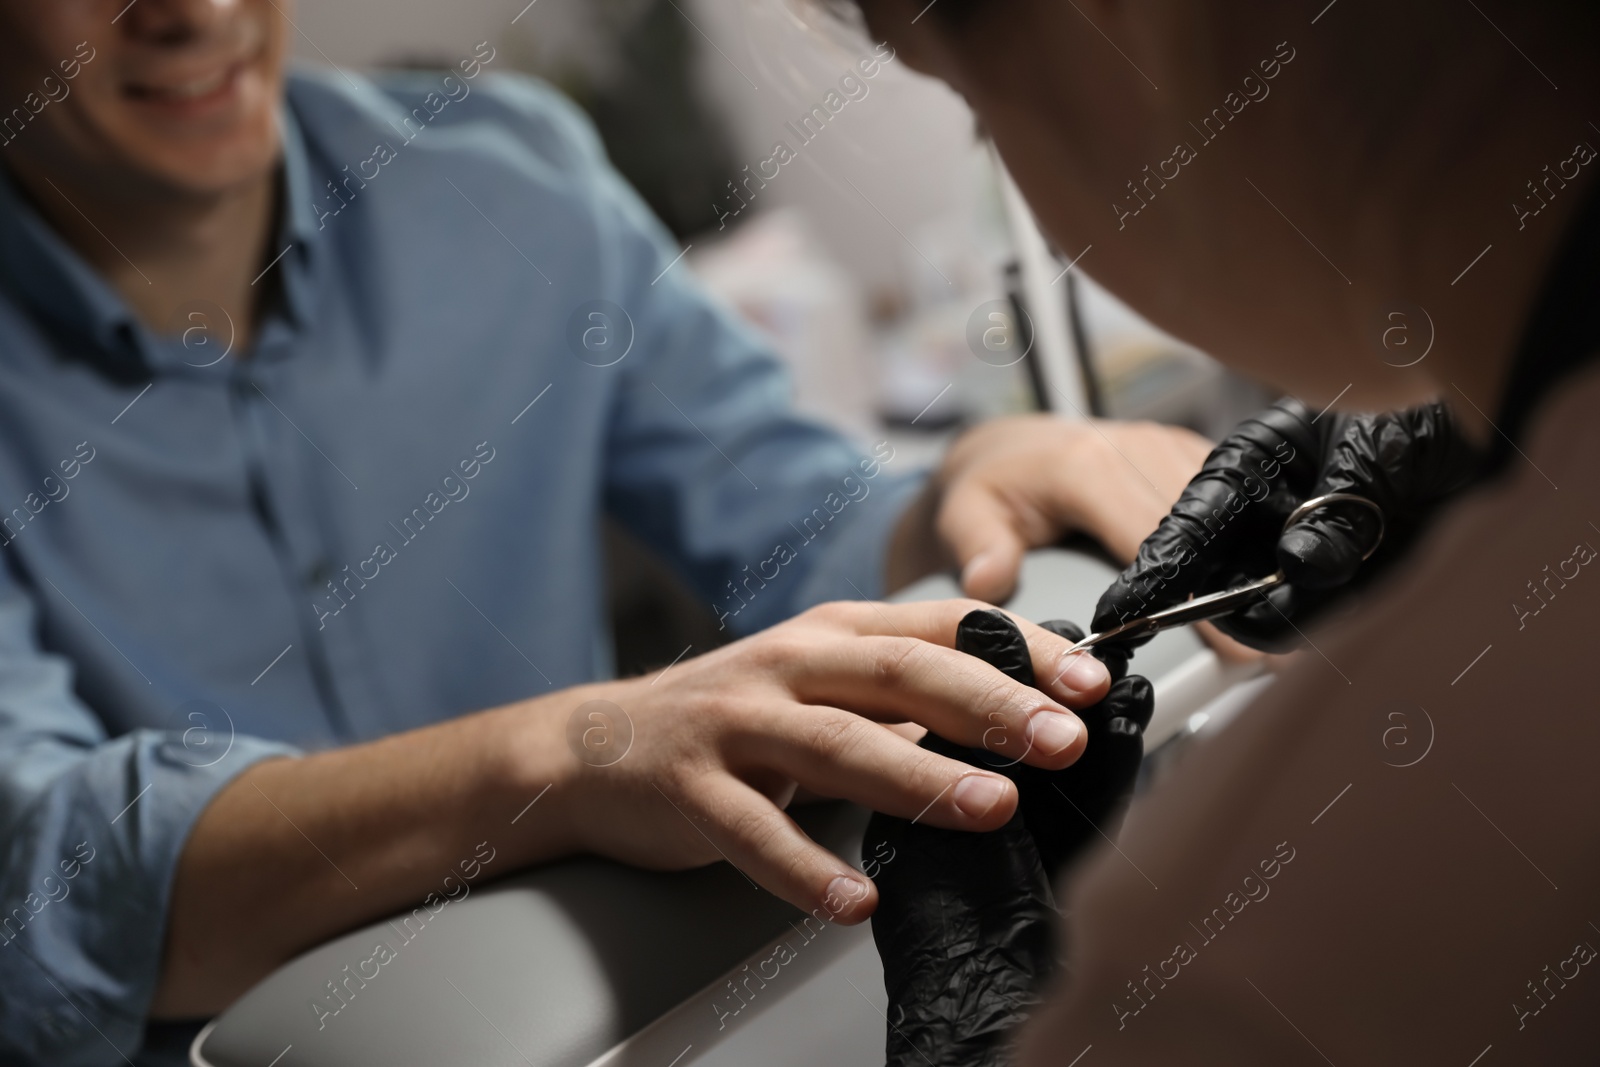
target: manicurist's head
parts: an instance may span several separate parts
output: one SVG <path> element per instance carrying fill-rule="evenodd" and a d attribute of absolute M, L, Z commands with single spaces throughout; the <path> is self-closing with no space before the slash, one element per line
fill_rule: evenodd
<path fill-rule="evenodd" d="M 1157 323 L 1253 376 L 1316 403 L 1345 393 L 1345 405 L 1397 406 L 1449 391 L 1462 361 L 1513 349 L 1534 292 L 1593 168 L 1573 157 L 1578 141 L 1600 145 L 1600 134 L 1584 121 L 1597 84 L 1591 52 L 1599 36 L 1593 6 L 1562 0 L 1496 7 L 1494 24 L 1471 5 L 1431 0 L 1398 5 L 1366 0 L 1290 4 L 1266 0 L 858 0 L 872 36 L 890 42 L 906 64 L 945 81 L 970 103 L 1050 236 L 1067 256 Z M 1407 368 L 1380 346 L 1388 311 L 1419 308 L 1412 327 L 1438 330 L 1439 343 L 1428 359 Z M 1579 169 L 1545 217 L 1520 228 L 1511 204 L 1547 166 Z M 1455 287 L 1451 281 L 1490 243 L 1496 248 Z"/>
<path fill-rule="evenodd" d="M 0 0 L 0 163 L 37 183 L 42 176 L 66 188 L 121 189 L 131 202 L 154 196 L 203 196 L 222 193 L 270 173 L 279 152 L 278 111 L 293 0 L 50 0 Z"/>

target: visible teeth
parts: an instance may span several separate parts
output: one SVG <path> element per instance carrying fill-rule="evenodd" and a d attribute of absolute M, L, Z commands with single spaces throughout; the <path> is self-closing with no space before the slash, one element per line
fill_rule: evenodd
<path fill-rule="evenodd" d="M 222 71 L 209 78 L 166 88 L 160 94 L 168 97 L 182 99 L 191 99 L 207 95 L 215 91 L 222 86 L 227 77 L 227 71 Z"/>

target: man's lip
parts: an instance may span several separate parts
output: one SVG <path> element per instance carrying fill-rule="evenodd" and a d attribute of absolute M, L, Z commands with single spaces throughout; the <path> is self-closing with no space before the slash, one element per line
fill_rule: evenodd
<path fill-rule="evenodd" d="M 207 98 L 231 86 L 248 65 L 246 61 L 239 60 L 223 65 L 214 65 L 180 75 L 168 74 L 147 80 L 128 80 L 124 82 L 124 93 L 137 99 L 158 102 L 184 102 Z"/>

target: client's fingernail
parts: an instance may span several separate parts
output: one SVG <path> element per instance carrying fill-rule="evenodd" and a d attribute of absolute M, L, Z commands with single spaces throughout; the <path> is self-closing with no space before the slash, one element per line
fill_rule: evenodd
<path fill-rule="evenodd" d="M 1053 712 L 1039 711 L 1031 719 L 1031 735 L 1034 747 L 1049 757 L 1057 755 L 1069 748 L 1077 739 L 1083 727 L 1076 717 Z"/>
<path fill-rule="evenodd" d="M 1080 651 L 1068 653 L 1063 657 L 1061 674 L 1059 680 L 1068 689 L 1081 693 L 1090 692 L 1110 682 L 1108 669 L 1099 660 L 1089 653 Z"/>
<path fill-rule="evenodd" d="M 987 566 L 990 558 L 989 553 L 981 553 L 968 561 L 961 571 L 961 585 L 964 590 L 968 588 L 978 573 Z"/>
<path fill-rule="evenodd" d="M 1006 793 L 1006 786 L 1002 780 L 985 775 L 976 774 L 963 777 L 954 788 L 952 798 L 957 808 L 969 818 L 982 819 L 999 803 Z"/>
<path fill-rule="evenodd" d="M 868 894 L 867 886 L 860 879 L 840 874 L 828 884 L 824 905 L 829 912 L 830 917 L 839 915 L 864 899 Z"/>

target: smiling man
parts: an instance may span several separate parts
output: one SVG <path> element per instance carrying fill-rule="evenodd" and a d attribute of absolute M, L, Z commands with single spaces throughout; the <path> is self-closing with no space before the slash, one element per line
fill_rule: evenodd
<path fill-rule="evenodd" d="M 492 848 L 497 872 L 582 850 L 665 868 L 729 858 L 786 900 L 859 922 L 876 903 L 869 880 L 806 838 L 781 810 L 800 786 L 947 827 L 993 828 L 1017 799 L 1007 779 L 931 754 L 878 723 L 911 723 L 1057 768 L 1083 751 L 1079 709 L 1107 692 L 1106 670 L 1049 632 L 1027 630 L 1043 689 L 1026 688 L 950 647 L 969 601 L 913 606 L 851 604 L 953 563 L 975 596 L 1004 595 L 1026 546 L 1087 528 L 1128 559 L 1208 449 L 1196 436 L 1148 427 L 1073 428 L 1045 419 L 990 424 L 962 438 L 932 479 L 915 475 L 885 447 L 868 456 L 789 410 L 779 368 L 758 340 L 694 287 L 664 232 L 613 172 L 575 109 L 535 82 L 502 76 L 492 43 L 466 44 L 451 70 L 367 80 L 332 70 L 285 75 L 288 0 L 0 0 L 0 115 L 23 109 L 0 149 L 0 507 L 6 538 L 0 609 L 0 1061 L 51 1065 L 179 1061 L 191 1027 L 301 948 L 421 900 L 456 865 Z M 599 529 L 607 511 L 656 548 L 701 592 L 747 638 L 648 680 L 609 681 Z M 597 767 L 567 737 L 597 709 L 632 728 L 633 750 L 615 767 Z"/>

